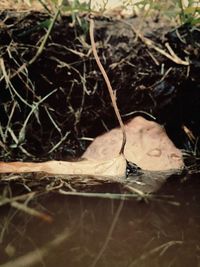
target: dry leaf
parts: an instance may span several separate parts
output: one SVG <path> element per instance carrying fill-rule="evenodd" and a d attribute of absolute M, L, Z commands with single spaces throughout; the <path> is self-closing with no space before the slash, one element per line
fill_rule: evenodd
<path fill-rule="evenodd" d="M 136 164 L 141 168 L 145 170 L 158 171 L 163 171 L 173 169 L 181 169 L 184 165 L 181 151 L 175 147 L 171 140 L 168 137 L 163 127 L 155 122 L 146 120 L 142 117 L 138 116 L 133 119 L 128 123 L 125 126 L 127 137 L 127 141 L 124 154 L 127 160 Z M 95 139 L 83 155 L 83 157 L 88 159 L 103 160 L 107 160 L 117 155 L 120 149 L 122 137 L 122 133 L 120 128 L 116 128 L 96 138 Z"/>

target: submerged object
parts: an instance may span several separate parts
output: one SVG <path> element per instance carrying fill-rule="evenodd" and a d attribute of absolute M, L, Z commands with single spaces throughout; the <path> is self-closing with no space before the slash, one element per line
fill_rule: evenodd
<path fill-rule="evenodd" d="M 126 147 L 125 145 L 124 155 L 128 162 L 132 162 L 142 169 L 144 170 L 157 171 L 161 171 L 182 169 L 184 165 L 181 151 L 177 148 L 169 138 L 166 133 L 164 127 L 153 121 L 147 120 L 140 116 L 137 116 L 131 120 L 125 125 L 125 129 L 127 138 Z M 110 159 L 114 156 L 116 156 L 120 149 L 122 137 L 122 133 L 120 128 L 116 128 L 100 136 L 96 137 L 94 141 L 90 145 L 82 156 L 87 159 L 100 160 L 106 160 Z"/>

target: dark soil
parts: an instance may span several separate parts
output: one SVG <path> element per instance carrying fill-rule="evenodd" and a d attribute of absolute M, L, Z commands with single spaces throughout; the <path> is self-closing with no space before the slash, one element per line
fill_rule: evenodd
<path fill-rule="evenodd" d="M 0 81 L 0 123 L 1 127 L 0 142 L 0 159 L 4 161 L 22 160 L 69 159 L 79 157 L 89 144 L 85 137 L 94 137 L 118 125 L 104 81 L 91 52 L 88 31 L 88 19 L 84 16 L 73 22 L 71 17 L 63 16 L 58 18 L 48 41 L 42 53 L 35 62 L 19 73 L 19 68 L 34 57 L 49 24 L 51 18 L 46 13 L 32 12 L 0 11 L 1 22 L 0 37 L 1 66 L 6 66 Z M 116 94 L 118 106 L 125 122 L 142 111 L 152 114 L 158 122 L 164 125 L 169 136 L 178 147 L 198 156 L 200 145 L 198 141 L 200 133 L 200 46 L 200 30 L 189 25 L 183 25 L 175 29 L 171 28 L 160 21 L 149 20 L 143 24 L 143 35 L 154 41 L 156 45 L 166 51 L 165 44 L 169 43 L 177 56 L 184 60 L 187 58 L 191 62 L 189 66 L 180 65 L 173 62 L 146 45 L 137 37 L 131 26 L 138 28 L 139 18 L 119 19 L 99 17 L 94 20 L 96 29 L 95 36 L 99 55 L 109 77 Z M 49 94 L 51 94 L 35 108 L 34 112 L 30 113 L 34 105 Z M 151 119 L 148 115 L 143 114 L 146 118 Z M 23 126 L 25 131 L 20 133 Z"/>

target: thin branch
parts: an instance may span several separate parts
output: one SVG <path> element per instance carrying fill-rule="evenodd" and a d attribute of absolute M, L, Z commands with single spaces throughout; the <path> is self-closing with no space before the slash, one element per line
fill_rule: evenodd
<path fill-rule="evenodd" d="M 34 57 L 29 61 L 23 64 L 22 65 L 10 78 L 11 79 L 13 78 L 20 73 L 26 68 L 32 64 L 36 61 L 43 51 L 48 39 L 53 28 L 58 16 L 60 12 L 60 9 L 62 5 L 62 1 L 61 4 L 58 8 L 49 26 L 45 36 L 44 37 Z"/>
<path fill-rule="evenodd" d="M 32 192 L 27 194 L 15 197 L 13 197 L 9 198 L 4 196 L 0 196 L 0 206 L 5 206 L 3 205 L 9 204 L 13 207 L 32 216 L 37 217 L 47 222 L 52 222 L 52 217 L 47 214 L 44 213 L 36 210 L 28 206 L 28 202 L 34 197 L 36 193 L 34 192 Z M 23 203 L 19 202 L 20 200 L 24 200 L 24 202 Z"/>
<path fill-rule="evenodd" d="M 57 89 L 55 89 L 52 91 L 44 97 L 39 101 L 36 103 L 32 105 L 32 108 L 25 120 L 23 125 L 19 133 L 18 142 L 19 143 L 23 141 L 24 140 L 25 132 L 26 127 L 29 120 L 31 116 L 35 111 L 37 108 L 38 110 L 39 105 L 46 100 L 46 99 L 57 91 Z"/>
<path fill-rule="evenodd" d="M 48 154 L 50 154 L 60 146 L 66 139 L 70 133 L 70 131 L 67 131 L 69 132 L 65 132 L 67 133 L 60 139 L 58 143 L 51 148 L 48 152 Z"/>
<path fill-rule="evenodd" d="M 4 142 L 6 142 L 7 138 L 8 129 L 10 126 L 11 121 L 16 107 L 17 106 L 17 102 L 15 101 L 14 101 L 10 114 L 8 117 L 8 121 L 5 129 L 4 139 L 5 138 Z"/>
<path fill-rule="evenodd" d="M 172 240 L 170 241 L 165 243 L 159 246 L 152 249 L 146 253 L 142 254 L 139 258 L 133 260 L 128 266 L 128 267 L 137 266 L 143 265 L 140 262 L 145 260 L 149 257 L 153 255 L 156 255 L 156 253 L 159 253 L 158 256 L 162 256 L 167 250 L 173 246 L 178 245 L 182 245 L 183 243 L 183 241 L 179 240 Z"/>
<path fill-rule="evenodd" d="M 96 62 L 103 76 L 107 86 L 110 96 L 115 113 L 122 131 L 123 137 L 122 143 L 119 154 L 124 154 L 124 150 L 126 142 L 126 135 L 125 128 L 118 109 L 114 93 L 109 79 L 103 66 L 100 61 L 99 57 L 97 53 L 96 46 L 94 38 L 94 23 L 93 19 L 90 19 L 90 37 L 92 49 Z"/>
<path fill-rule="evenodd" d="M 63 232 L 62 232 L 58 235 L 51 241 L 42 247 L 39 248 L 29 252 L 26 254 L 19 257 L 14 260 L 13 259 L 1 265 L 1 267 L 21 267 L 34 266 L 39 263 L 40 263 L 43 258 L 43 257 L 47 256 L 50 252 L 55 250 L 57 248 L 74 234 L 75 231 L 67 227 L 66 227 Z"/>
<path fill-rule="evenodd" d="M 30 65 L 36 61 L 39 56 L 40 56 L 43 51 L 48 39 L 53 28 L 58 16 L 60 12 L 60 8 L 59 6 L 51 22 L 47 31 L 46 35 L 45 35 L 43 40 L 37 51 L 36 55 L 29 61 L 29 65 Z"/>
<path fill-rule="evenodd" d="M 184 65 L 186 66 L 190 65 L 190 62 L 187 60 L 183 60 L 177 56 L 174 52 L 170 46 L 169 48 L 169 44 L 166 44 L 166 48 L 168 49 L 169 53 L 164 50 L 161 48 L 157 46 L 156 46 L 154 42 L 148 38 L 143 36 L 140 32 L 133 27 L 133 25 L 127 22 L 123 22 L 126 24 L 130 26 L 132 30 L 140 39 L 146 46 L 151 48 L 153 49 L 162 55 L 169 59 L 175 63 L 180 65 Z"/>
<path fill-rule="evenodd" d="M 99 252 L 97 256 L 93 262 L 90 267 L 95 267 L 105 251 L 108 245 L 109 241 L 110 241 L 114 230 L 118 221 L 120 213 L 121 213 L 124 203 L 124 199 L 122 194 L 122 198 L 116 212 L 111 225 L 109 229 L 109 231 L 104 243 Z"/>

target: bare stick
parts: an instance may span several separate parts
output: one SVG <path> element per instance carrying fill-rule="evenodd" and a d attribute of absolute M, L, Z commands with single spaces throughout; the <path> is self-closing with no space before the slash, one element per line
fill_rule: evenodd
<path fill-rule="evenodd" d="M 90 267 L 95 267 L 101 258 L 105 251 L 108 245 L 110 240 L 112 239 L 112 235 L 113 233 L 119 218 L 121 212 L 124 204 L 124 199 L 122 194 L 122 198 L 116 212 L 110 227 L 108 233 L 108 234 L 105 240 L 103 245 L 100 250 L 97 256 L 92 263 Z"/>
<path fill-rule="evenodd" d="M 139 37 L 142 42 L 147 46 L 154 49 L 156 51 L 162 55 L 166 57 L 177 64 L 181 65 L 185 65 L 186 66 L 190 65 L 190 62 L 187 60 L 183 60 L 177 56 L 170 46 L 168 45 L 170 44 L 166 44 L 167 50 L 168 48 L 169 53 L 164 50 L 161 48 L 155 45 L 155 43 L 151 40 L 149 38 L 145 37 L 129 23 L 125 22 L 125 24 L 129 25 L 133 31 L 136 35 L 138 37 Z"/>
<path fill-rule="evenodd" d="M 122 143 L 119 154 L 124 154 L 124 149 L 126 142 L 126 134 L 124 125 L 119 112 L 116 101 L 111 84 L 103 66 L 100 61 L 99 57 L 97 53 L 94 37 L 94 22 L 91 18 L 90 21 L 90 37 L 92 49 L 96 62 L 103 76 L 107 86 L 110 96 L 115 113 L 122 131 L 123 137 Z"/>

